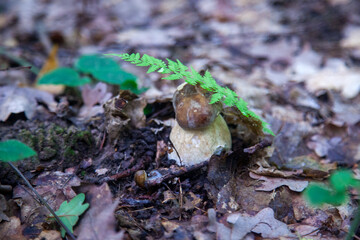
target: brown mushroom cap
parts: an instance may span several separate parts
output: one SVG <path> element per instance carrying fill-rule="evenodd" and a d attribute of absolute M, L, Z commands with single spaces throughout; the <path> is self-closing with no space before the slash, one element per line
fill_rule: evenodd
<path fill-rule="evenodd" d="M 220 107 L 219 108 L 219 104 L 209 104 L 210 100 L 211 94 L 203 90 L 198 87 L 186 83 L 181 85 L 180 85 L 174 94 L 173 101 L 177 121 L 180 126 L 185 129 L 201 129 L 206 127 L 210 125 L 215 119 L 218 116 Z"/>

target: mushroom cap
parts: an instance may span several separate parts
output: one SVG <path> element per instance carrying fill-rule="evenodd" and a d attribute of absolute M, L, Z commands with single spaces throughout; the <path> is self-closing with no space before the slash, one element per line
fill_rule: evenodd
<path fill-rule="evenodd" d="M 178 165 L 190 166 L 209 160 L 212 155 L 215 154 L 219 155 L 223 150 L 227 150 L 231 149 L 231 135 L 227 125 L 225 121 L 219 114 L 214 121 L 207 127 L 202 129 L 194 130 L 184 129 L 180 127 L 176 120 L 175 125 L 172 130 L 170 134 L 170 139 L 175 149 L 174 149 L 168 154 L 168 158 L 176 161 Z"/>
<path fill-rule="evenodd" d="M 177 123 L 184 129 L 196 129 L 205 128 L 211 124 L 219 114 L 219 110 L 220 106 L 218 103 L 210 104 L 211 93 L 204 90 L 196 86 L 185 83 L 178 87 L 173 97 L 173 104 L 176 116 Z"/>

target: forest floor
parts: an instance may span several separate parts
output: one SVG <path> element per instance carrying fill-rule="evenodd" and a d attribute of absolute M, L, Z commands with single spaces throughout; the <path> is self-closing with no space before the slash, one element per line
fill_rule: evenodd
<path fill-rule="evenodd" d="M 342 206 L 325 205 L 318 208 L 311 207 L 304 199 L 302 192 L 310 182 L 326 182 L 331 172 L 343 168 L 351 169 L 356 177 L 360 178 L 358 164 L 360 157 L 360 2 L 348 0 L 292 1 L 278 0 L 226 0 L 128 1 L 106 0 L 18 1 L 4 0 L 0 5 L 0 140 L 16 139 L 32 147 L 39 155 L 16 163 L 22 173 L 55 210 L 78 194 L 83 192 L 90 207 L 80 218 L 73 232 L 80 239 L 345 239 L 357 206 L 358 192 L 351 190 L 350 200 Z M 122 68 L 136 76 L 138 86 L 147 88 L 147 92 L 131 97 L 131 108 L 121 130 L 111 125 L 108 115 L 101 106 L 111 97 L 115 97 L 120 90 L 114 85 L 102 84 L 78 87 L 49 87 L 36 85 L 36 80 L 45 63 L 57 66 L 72 66 L 78 57 L 89 54 L 129 53 L 133 51 L 163 59 L 177 59 L 201 72 L 208 69 L 219 84 L 230 88 L 249 103 L 249 107 L 269 123 L 275 136 L 256 137 L 244 127 L 228 121 L 232 139 L 232 151 L 211 158 L 208 163 L 194 169 L 179 168 L 173 160 L 168 160 L 169 136 L 175 116 L 172 104 L 172 95 L 182 80 L 164 81 L 158 73 L 145 74 L 147 69 L 118 61 Z M 20 178 L 4 163 L 0 163 L 0 239 L 61 239 L 59 225 L 51 220 L 45 207 L 39 204 Z M 142 170 L 150 176 L 157 172 L 166 177 L 143 188 L 134 181 L 134 173 Z M 265 140 L 272 142 L 271 146 L 259 149 L 251 155 L 243 150 Z M 130 92 L 122 92 L 121 99 Z"/>

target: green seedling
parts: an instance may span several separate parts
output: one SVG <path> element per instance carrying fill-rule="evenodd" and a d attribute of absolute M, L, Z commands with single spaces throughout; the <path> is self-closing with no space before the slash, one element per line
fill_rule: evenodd
<path fill-rule="evenodd" d="M 13 162 L 27 158 L 34 156 L 37 154 L 33 149 L 29 147 L 25 144 L 19 141 L 15 140 L 6 140 L 8 141 L 4 141 L 0 142 L 0 161 L 5 162 Z"/>
<path fill-rule="evenodd" d="M 329 185 L 314 183 L 310 184 L 305 190 L 303 194 L 304 198 L 313 206 L 321 206 L 325 204 L 329 204 L 334 206 L 338 206 L 345 203 L 349 200 L 349 188 L 354 188 L 360 191 L 360 180 L 354 178 L 353 173 L 349 170 L 338 170 L 331 175 L 329 179 Z M 352 239 L 357 228 L 360 222 L 360 211 L 359 206 L 356 211 L 354 219 L 352 223 L 349 231 L 346 238 L 348 240 Z"/>
<path fill-rule="evenodd" d="M 261 121 L 263 132 L 274 135 L 272 131 L 268 126 L 269 124 L 264 121 L 257 115 L 247 107 L 248 103 L 238 96 L 235 92 L 228 88 L 219 86 L 208 70 L 203 76 L 192 68 L 189 68 L 183 64 L 179 60 L 173 61 L 167 58 L 167 64 L 161 60 L 145 54 L 142 56 L 138 53 L 131 54 L 106 54 L 104 55 L 120 57 L 123 60 L 139 66 L 149 67 L 147 73 L 156 72 L 168 75 L 162 79 L 173 80 L 184 79 L 188 84 L 197 85 L 208 91 L 213 93 L 210 102 L 212 104 L 222 101 L 226 105 L 230 107 L 236 107 L 244 117 L 250 117 L 255 119 Z"/>
<path fill-rule="evenodd" d="M 60 84 L 68 86 L 73 87 L 84 85 L 92 82 L 92 80 L 105 82 L 110 84 L 119 85 L 121 90 L 130 90 L 137 94 L 147 91 L 145 88 L 138 89 L 136 80 L 136 76 L 123 70 L 115 60 L 103 56 L 95 55 L 84 55 L 76 60 L 73 68 L 65 67 L 61 67 L 54 70 L 46 74 L 39 79 L 38 84 Z"/>
<path fill-rule="evenodd" d="M 62 203 L 59 209 L 59 210 L 55 212 L 65 225 L 69 228 L 72 233 L 73 231 L 73 227 L 77 222 L 79 218 L 80 215 L 85 212 L 89 205 L 88 203 L 83 204 L 83 203 L 85 199 L 85 194 L 81 193 L 76 196 L 69 202 L 65 201 Z M 61 228 L 61 233 L 62 237 L 64 237 L 66 232 L 64 228 Z"/>

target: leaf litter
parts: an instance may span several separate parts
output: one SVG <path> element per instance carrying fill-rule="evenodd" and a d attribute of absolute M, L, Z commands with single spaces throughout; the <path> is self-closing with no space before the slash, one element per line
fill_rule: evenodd
<path fill-rule="evenodd" d="M 281 1 L 145 1 L 87 1 L 75 4 L 70 0 L 59 2 L 47 1 L 28 1 L 24 4 L 7 0 L 2 5 L 6 9 L 0 16 L 7 24 L 0 24 L 0 39 L 6 51 L 39 67 L 48 61 L 49 45 L 58 44 L 57 60 L 61 66 L 70 66 L 77 54 L 140 52 L 160 58 L 178 59 L 193 66 L 199 71 L 209 69 L 218 82 L 231 88 L 248 101 L 251 108 L 269 122 L 276 135 L 270 148 L 250 154 L 242 152 L 258 143 L 258 139 L 228 115 L 228 120 L 234 143 L 232 153 L 210 161 L 208 166 L 187 174 L 169 178 L 148 189 L 143 189 L 135 184 L 132 174 L 141 169 L 159 179 L 175 169 L 166 157 L 170 127 L 167 123 L 175 120 L 170 98 L 179 82 L 164 82 L 156 74 L 146 75 L 144 71 L 126 64 L 122 67 L 138 77 L 138 84 L 150 89 L 139 98 L 123 91 L 104 111 L 101 105 L 118 92 L 117 88 L 94 84 L 82 88 L 82 97 L 66 90 L 56 96 L 30 88 L 36 77 L 26 72 L 2 72 L 0 106 L 2 141 L 18 136 L 40 152 L 39 157 L 19 164 L 21 170 L 54 207 L 82 192 L 91 206 L 74 229 L 80 239 L 92 239 L 94 234 L 116 238 L 197 239 L 246 239 L 292 237 L 342 239 L 349 227 L 356 205 L 356 194 L 346 205 L 339 207 L 310 208 L 299 193 L 308 182 L 326 180 L 330 173 L 340 167 L 350 167 L 355 170 L 360 157 L 359 132 L 359 69 L 358 15 L 359 3 L 352 1 L 291 2 Z M 1 166 L 1 181 L 14 186 L 12 194 L 3 193 L 1 212 L 0 235 L 13 239 L 38 238 L 60 232 L 59 228 L 46 220 L 47 212 L 41 208 L 21 185 L 15 187 L 16 179 Z M 1 53 L 1 68 L 17 66 L 18 62 Z M 90 132 L 94 142 L 84 147 L 85 138 L 78 135 L 75 141 L 69 135 L 81 134 L 84 130 Z M 65 137 L 66 141 L 55 140 L 43 130 Z M 62 156 L 54 152 L 50 149 L 58 149 Z M 103 196 L 103 203 L 98 199 L 98 195 Z M 8 84 L 20 83 L 21 87 Z M 92 183 L 103 183 L 99 187 Z M 66 129 L 67 134 L 59 134 Z"/>

